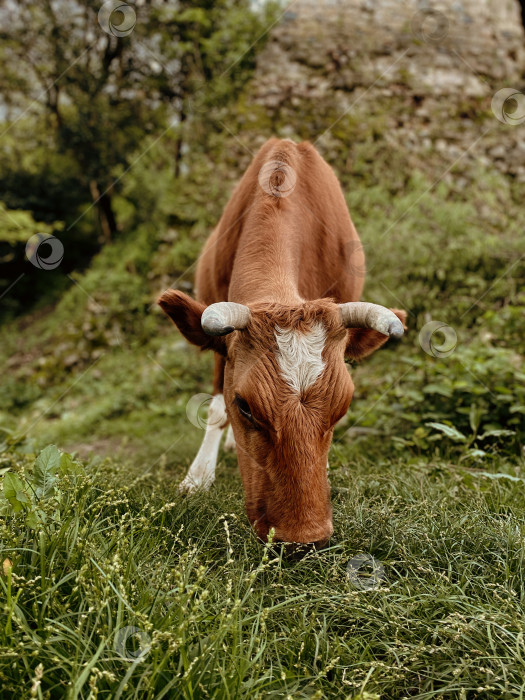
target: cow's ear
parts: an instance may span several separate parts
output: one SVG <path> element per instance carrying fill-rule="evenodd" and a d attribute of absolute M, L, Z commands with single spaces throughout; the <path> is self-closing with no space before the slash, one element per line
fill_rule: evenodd
<path fill-rule="evenodd" d="M 370 355 L 388 341 L 389 337 L 377 331 L 363 328 L 353 328 L 348 330 L 348 339 L 345 354 L 346 358 L 354 361 L 358 361 Z M 407 314 L 404 310 L 390 309 L 401 321 L 406 332 L 407 329 L 406 322 Z"/>
<path fill-rule="evenodd" d="M 226 343 L 223 337 L 219 337 L 207 335 L 202 328 L 201 323 L 201 317 L 206 305 L 193 299 L 187 295 L 177 290 L 168 289 L 161 295 L 157 301 L 166 314 L 170 317 L 180 331 L 189 342 L 200 347 L 204 350 L 211 349 L 225 357 L 227 353 Z"/>

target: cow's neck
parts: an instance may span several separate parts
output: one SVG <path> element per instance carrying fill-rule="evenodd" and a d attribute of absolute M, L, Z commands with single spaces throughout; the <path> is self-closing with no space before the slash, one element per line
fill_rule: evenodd
<path fill-rule="evenodd" d="M 293 224 L 291 215 L 284 209 L 263 218 L 263 224 L 254 216 L 245 228 L 240 239 L 231 278 L 229 300 L 247 304 L 256 302 L 277 303 L 293 306 L 301 304 L 303 300 L 298 291 L 301 268 L 302 246 L 303 237 Z"/>

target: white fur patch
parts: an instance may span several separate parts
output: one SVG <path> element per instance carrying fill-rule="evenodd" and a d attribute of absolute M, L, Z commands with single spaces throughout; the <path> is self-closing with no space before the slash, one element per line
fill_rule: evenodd
<path fill-rule="evenodd" d="M 305 333 L 290 329 L 284 329 L 276 326 L 275 335 L 279 351 L 278 360 L 284 379 L 293 389 L 299 393 L 313 385 L 323 371 L 325 366 L 322 355 L 326 339 L 326 331 L 321 323 L 312 324 L 312 329 Z"/>
<path fill-rule="evenodd" d="M 235 450 L 236 446 L 235 438 L 233 432 L 231 423 L 228 427 L 225 440 L 223 446 L 225 451 L 231 451 Z"/>
<path fill-rule="evenodd" d="M 207 424 L 203 441 L 197 454 L 186 476 L 179 486 L 179 490 L 183 492 L 191 492 L 200 489 L 208 489 L 214 481 L 218 450 L 222 434 L 227 421 L 227 416 L 224 399 L 222 393 L 213 397 L 208 410 Z"/>

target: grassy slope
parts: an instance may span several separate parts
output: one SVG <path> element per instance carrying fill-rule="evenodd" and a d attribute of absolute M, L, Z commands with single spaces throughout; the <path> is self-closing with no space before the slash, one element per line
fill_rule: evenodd
<path fill-rule="evenodd" d="M 380 113 L 376 120 L 355 117 L 339 122 L 332 151 L 326 154 L 341 178 L 368 257 L 367 299 L 409 309 L 411 332 L 402 343 L 382 351 L 354 371 L 356 396 L 346 424 L 338 428 L 331 456 L 335 534 L 330 549 L 293 565 L 256 542 L 243 513 L 242 494 L 234 457 L 222 455 L 216 484 L 210 493 L 183 500 L 175 490 L 203 435 L 185 416 L 191 395 L 211 390 L 211 359 L 186 346 L 151 304 L 156 293 L 175 278 L 192 279 L 186 272 L 247 157 L 233 157 L 235 140 L 218 140 L 208 160 L 199 155 L 185 181 L 173 184 L 165 174 L 132 173 L 127 194 L 139 189 L 150 213 L 157 206 L 179 213 L 176 223 L 156 214 L 104 251 L 52 311 L 3 330 L 1 350 L 7 365 L 0 393 L 2 422 L 10 432 L 1 466 L 30 476 L 37 451 L 50 441 L 89 458 L 80 476 L 63 475 L 40 507 L 47 520 L 27 528 L 24 513 L 1 519 L 1 558 L 14 562 L 0 577 L 3 605 L 0 632 L 0 679 L 3 697 L 27 696 L 33 683 L 35 697 L 259 697 L 517 697 L 524 689 L 523 605 L 524 469 L 522 451 L 524 400 L 522 371 L 523 265 L 510 267 L 524 252 L 522 193 L 487 169 L 459 173 L 469 186 L 456 188 L 455 180 L 430 188 L 449 163 L 428 163 L 429 172 L 415 171 L 403 153 L 393 153 L 382 135 L 389 128 Z M 452 355 L 438 360 L 422 351 L 417 332 L 431 317 L 449 323 L 457 334 L 458 345 Z M 359 552 L 369 553 L 385 567 L 378 590 L 356 588 L 348 576 L 348 563 Z M 123 628 L 138 627 L 151 643 L 138 663 L 123 657 Z M 455 427 L 465 438 L 450 438 L 425 424 L 432 421 Z M 255 123 L 242 138 L 271 133 L 265 122 Z M 509 428 L 519 435 L 486 435 L 492 431 Z M 298 137 L 308 128 L 299 109 Z M 375 104 L 386 113 L 404 106 Z M 356 144 L 349 160 L 347 143 Z"/>

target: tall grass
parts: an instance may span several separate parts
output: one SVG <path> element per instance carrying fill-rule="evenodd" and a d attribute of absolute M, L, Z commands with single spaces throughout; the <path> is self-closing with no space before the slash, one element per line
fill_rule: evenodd
<path fill-rule="evenodd" d="M 0 524 L 2 613 L 0 631 L 0 679 L 2 697 L 134 698 L 279 697 L 391 697 L 521 697 L 525 689 L 523 677 L 525 576 L 523 567 L 525 498 L 522 483 L 511 478 L 493 478 L 443 461 L 359 460 L 343 464 L 335 449 L 332 461 L 335 536 L 329 548 L 297 562 L 287 561 L 275 546 L 258 544 L 244 516 L 239 482 L 228 465 L 211 494 L 182 498 L 166 468 L 158 467 L 145 476 L 132 468 L 124 480 L 120 464 L 88 465 L 58 478 L 52 496 L 38 501 L 45 516 L 34 529 L 25 524 L 23 511 L 3 519 Z M 358 553 L 366 553 L 383 566 L 383 575 L 360 587 L 350 575 L 349 564 Z M 10 449 L 2 460 L 29 482 L 35 458 Z M 502 475 L 509 467 L 501 461 L 497 466 Z"/>

